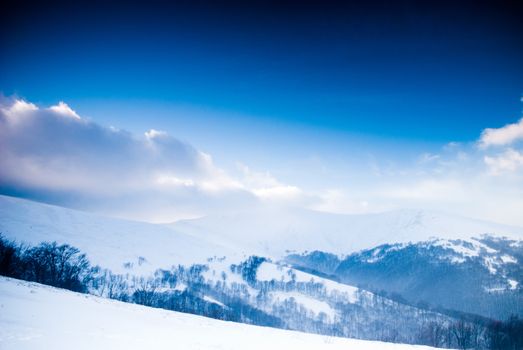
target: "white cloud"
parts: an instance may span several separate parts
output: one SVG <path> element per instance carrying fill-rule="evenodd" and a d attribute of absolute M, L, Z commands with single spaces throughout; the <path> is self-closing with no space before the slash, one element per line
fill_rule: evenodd
<path fill-rule="evenodd" d="M 523 153 L 520 152 L 511 148 L 509 148 L 502 153 L 495 156 L 484 156 L 484 161 L 487 166 L 491 175 L 500 175 L 504 173 L 508 173 L 513 172 L 523 167 Z"/>
<path fill-rule="evenodd" d="M 57 114 L 57 115 L 61 115 L 67 117 L 78 119 L 81 119 L 79 115 L 64 102 L 60 101 L 58 104 L 53 106 L 49 107 L 49 110 Z"/>
<path fill-rule="evenodd" d="M 353 214 L 366 213 L 374 211 L 379 211 L 383 208 L 371 204 L 365 199 L 358 198 L 361 196 L 351 195 L 347 194 L 343 189 L 328 189 L 321 192 L 318 196 L 319 200 L 311 205 L 311 209 L 326 212 L 341 214 Z"/>
<path fill-rule="evenodd" d="M 463 197 L 463 184 L 459 181 L 455 179 L 443 178 L 444 179 L 429 178 L 419 180 L 415 180 L 410 182 L 406 185 L 395 184 L 386 189 L 382 190 L 381 194 L 386 197 L 404 200 L 418 200 L 429 201 L 446 200 L 453 198 Z"/>
<path fill-rule="evenodd" d="M 419 162 L 423 164 L 424 163 L 428 163 L 440 159 L 440 155 L 438 154 L 427 153 L 423 153 L 419 158 Z"/>
<path fill-rule="evenodd" d="M 243 178 L 243 183 L 245 183 L 247 187 L 254 188 L 264 188 L 282 185 L 268 172 L 258 172 L 251 170 L 248 166 L 241 163 L 237 163 L 237 168 L 241 171 Z"/>
<path fill-rule="evenodd" d="M 479 143 L 480 147 L 485 148 L 492 146 L 502 146 L 509 145 L 519 140 L 523 140 L 523 118 L 516 123 L 506 125 L 500 128 L 488 128 L 482 131 Z"/>
<path fill-rule="evenodd" d="M 101 207 L 112 207 L 121 214 L 125 207 L 128 213 L 154 212 L 156 218 L 161 211 L 165 220 L 176 216 L 180 212 L 199 215 L 231 205 L 250 203 L 255 196 L 243 185 L 215 166 L 210 155 L 204 153 L 162 131 L 150 130 L 142 136 L 135 136 L 126 131 L 100 125 L 82 118 L 64 102 L 48 108 L 40 108 L 33 104 L 20 100 L 0 100 L 0 187 L 3 193 L 20 193 L 29 197 L 40 196 L 44 200 L 53 201 L 57 198 L 74 197 L 71 201 L 93 206 L 95 202 Z"/>
<path fill-rule="evenodd" d="M 523 139 L 523 117 L 518 122 L 506 125 L 500 128 L 488 128 L 483 131 L 478 142 L 481 150 L 485 151 L 486 155 L 483 155 L 483 161 L 486 166 L 489 175 L 499 176 L 505 174 L 511 174 L 523 167 L 523 154 L 520 150 L 513 148 L 515 143 Z M 488 154 L 486 149 L 492 146 L 499 146 L 502 150 L 495 154 Z"/>
<path fill-rule="evenodd" d="M 302 194 L 302 192 L 299 188 L 295 186 L 286 185 L 276 186 L 264 188 L 256 188 L 251 191 L 257 196 L 262 199 L 284 199 L 284 200 L 296 198 Z"/>
<path fill-rule="evenodd" d="M 154 140 L 155 138 L 164 137 L 168 137 L 168 135 L 167 133 L 163 131 L 159 131 L 154 129 L 150 129 L 150 130 L 144 133 L 145 137 L 149 140 Z"/>
<path fill-rule="evenodd" d="M 88 191 L 92 193 L 117 194 L 135 188 L 145 189 L 155 184 L 155 178 L 160 174 L 176 174 L 179 178 L 192 177 L 198 180 L 205 180 L 213 175 L 214 167 L 211 160 L 193 147 L 163 133 L 149 132 L 146 137 L 136 137 L 127 132 L 104 127 L 82 119 L 63 102 L 49 108 L 41 109 L 32 104 L 17 100 L 10 106 L 3 107 L 0 114 L 1 178 L 3 186 L 7 184 L 57 190 L 76 191 Z M 152 144 L 155 148 L 148 147 Z"/>
<path fill-rule="evenodd" d="M 268 172 L 259 172 L 253 171 L 246 165 L 239 163 L 237 165 L 243 176 L 241 181 L 244 188 L 252 193 L 261 199 L 268 200 L 295 200 L 304 195 L 303 191 L 296 186 L 284 184 L 279 181 L 272 175 Z"/>
<path fill-rule="evenodd" d="M 0 108 L 1 113 L 5 116 L 6 119 L 9 118 L 10 122 L 14 123 L 18 121 L 23 118 L 23 116 L 27 114 L 38 110 L 37 106 L 31 103 L 29 103 L 23 100 L 15 100 L 13 104 L 7 105 L 2 105 Z"/>
<path fill-rule="evenodd" d="M 136 219 L 162 221 L 247 209 L 260 205 L 289 205 L 336 213 L 366 213 L 408 207 L 437 209 L 467 216 L 489 218 L 509 223 L 523 225 L 518 209 L 523 206 L 523 171 L 523 153 L 514 145 L 504 149 L 480 147 L 464 143 L 451 143 L 432 153 L 422 153 L 409 159 L 372 157 L 372 163 L 345 163 L 342 156 L 326 157 L 312 163 L 308 162 L 268 171 L 255 171 L 243 164 L 238 164 L 238 171 L 228 173 L 216 165 L 211 156 L 173 137 L 164 131 L 151 129 L 140 135 L 134 135 L 124 130 L 100 125 L 82 117 L 64 102 L 46 108 L 21 100 L 0 100 L 0 193 L 13 193 L 54 203 Z M 487 129 L 482 135 L 480 144 L 502 146 L 517 140 L 513 130 L 510 137 L 501 137 L 498 132 L 507 128 Z M 273 174 L 284 174 L 298 183 L 288 183 Z"/>
<path fill-rule="evenodd" d="M 156 182 L 161 186 L 163 186 L 168 185 L 177 187 L 178 186 L 193 187 L 195 186 L 195 182 L 191 179 L 182 179 L 175 176 L 161 175 L 157 177 Z"/>

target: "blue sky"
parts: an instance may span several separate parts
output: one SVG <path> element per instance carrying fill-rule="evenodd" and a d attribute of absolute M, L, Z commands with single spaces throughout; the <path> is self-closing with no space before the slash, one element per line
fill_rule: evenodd
<path fill-rule="evenodd" d="M 39 102 L 54 103 L 58 99 L 70 101 L 83 100 L 82 108 L 88 112 L 90 100 L 108 101 L 123 100 L 130 104 L 136 99 L 193 106 L 230 113 L 237 113 L 270 123 L 287 123 L 395 138 L 444 142 L 455 139 L 473 139 L 487 125 L 504 125 L 520 114 L 519 99 L 523 89 L 523 31 L 520 24 L 521 7 L 514 2 L 428 2 L 422 6 L 409 2 L 390 3 L 377 1 L 369 4 L 352 5 L 284 2 L 279 5 L 268 2 L 254 2 L 250 5 L 231 2 L 220 5 L 181 5 L 138 4 L 121 7 L 69 5 L 13 8 L 13 13 L 3 25 L 2 88 L 5 94 L 17 93 Z M 122 116 L 121 125 L 130 123 Z"/>
<path fill-rule="evenodd" d="M 427 160 L 448 163 L 460 154 L 476 160 L 473 166 L 460 161 L 460 169 L 445 170 L 458 182 L 465 180 L 467 168 L 481 172 L 487 150 L 475 146 L 485 128 L 500 128 L 520 120 L 523 85 L 523 31 L 520 22 L 523 7 L 515 1 L 445 2 L 375 1 L 356 4 L 254 1 L 247 4 L 231 2 L 128 3 L 125 7 L 100 3 L 11 4 L 1 17 L 0 91 L 9 99 L 22 99 L 43 109 L 64 100 L 80 117 L 102 126 L 119 128 L 138 136 L 151 129 L 161 130 L 211 156 L 215 166 L 234 178 L 245 176 L 243 166 L 276 179 L 278 183 L 294 186 L 314 197 L 337 192 L 347 203 L 387 202 L 370 190 L 379 187 L 406 188 L 405 176 L 421 182 L 434 180 L 427 176 L 441 165 L 429 165 Z M 448 207 L 445 201 L 439 204 L 427 198 L 419 202 L 395 200 L 368 210 L 378 210 L 404 206 Z M 349 204 L 332 210 L 346 212 L 364 210 Z M 493 219 L 520 224 L 510 216 L 491 215 Z M 480 217 L 488 209 L 478 210 L 459 213 Z M 492 191 L 501 180 L 488 180 Z M 3 184 L 4 192 L 12 191 L 10 184 Z M 24 189 L 25 195 L 31 197 L 31 190 Z M 315 207 L 306 199 L 303 205 Z"/>

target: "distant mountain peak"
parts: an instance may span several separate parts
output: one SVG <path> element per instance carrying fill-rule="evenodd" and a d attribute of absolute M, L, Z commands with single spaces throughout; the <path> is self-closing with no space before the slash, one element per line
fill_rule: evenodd
<path fill-rule="evenodd" d="M 267 209 L 239 212 L 229 215 L 212 215 L 197 219 L 180 221 L 170 226 L 182 232 L 189 232 L 196 236 L 222 243 L 230 242 L 244 248 L 266 254 L 281 255 L 288 251 L 299 252 L 319 250 L 341 255 L 387 243 L 397 243 L 416 242 L 439 238 L 452 239 L 468 239 L 486 234 L 502 237 L 523 239 L 523 229 L 429 210 L 406 208 L 379 213 L 344 215 L 294 208 L 285 210 L 281 209 L 277 211 Z"/>

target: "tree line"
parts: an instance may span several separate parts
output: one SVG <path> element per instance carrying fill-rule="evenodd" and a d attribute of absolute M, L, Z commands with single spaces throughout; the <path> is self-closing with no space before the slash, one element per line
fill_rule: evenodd
<path fill-rule="evenodd" d="M 59 245 L 55 242 L 45 242 L 33 247 L 26 247 L 7 240 L 0 234 L 0 274 L 4 276 L 36 282 L 56 287 L 84 293 L 88 292 L 88 284 L 93 275 L 91 266 L 85 254 L 83 254 L 76 248 L 66 244 Z"/>
<path fill-rule="evenodd" d="M 297 282 L 295 276 L 291 276 L 290 281 L 259 281 L 256 276 L 257 270 L 266 259 L 254 256 L 237 265 L 230 265 L 230 272 L 240 275 L 247 284 L 226 283 L 227 275 L 222 270 L 220 279 L 211 284 L 203 278 L 203 273 L 209 269 L 208 265 L 174 266 L 168 270 L 159 269 L 149 278 L 115 274 L 110 271 L 90 264 L 85 254 L 70 245 L 53 242 L 44 242 L 32 247 L 14 243 L 0 235 L 0 275 L 44 284 L 77 292 L 88 293 L 118 300 L 171 310 L 192 313 L 219 319 L 283 328 L 303 330 L 322 334 L 357 337 L 395 342 L 409 342 L 443 348 L 508 350 L 523 350 L 523 321 L 515 316 L 505 321 L 478 319 L 435 318 L 422 311 L 409 311 L 410 307 L 400 307 L 374 294 L 370 299 L 364 291 L 358 298 L 361 304 L 347 303 L 344 296 L 327 292 L 324 285 L 313 281 Z M 272 291 L 295 291 L 330 303 L 342 315 L 338 323 L 326 322 L 326 315 L 310 315 L 310 311 L 297 304 L 292 298 L 278 304 L 269 296 Z M 401 332 L 411 333 L 408 339 L 394 327 L 390 328 L 391 321 L 383 318 L 391 318 L 396 323 L 407 316 L 414 318 L 407 323 L 412 325 L 421 324 L 417 333 L 410 325 Z M 248 286 L 259 294 L 250 296 Z M 209 301 L 205 296 L 211 296 L 219 302 Z"/>

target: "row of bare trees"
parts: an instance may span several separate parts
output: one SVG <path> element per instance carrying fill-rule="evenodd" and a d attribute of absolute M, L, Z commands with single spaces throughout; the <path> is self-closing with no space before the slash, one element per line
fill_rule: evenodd
<path fill-rule="evenodd" d="M 76 248 L 66 244 L 60 245 L 55 242 L 44 242 L 36 246 L 30 248 L 16 244 L 7 240 L 0 235 L 0 275 L 31 281 L 79 292 L 87 292 L 87 288 L 88 282 L 92 276 L 92 271 L 88 259 Z"/>
<path fill-rule="evenodd" d="M 348 335 L 392 341 L 412 342 L 443 348 L 509 350 L 523 350 L 523 321 L 515 316 L 506 321 L 488 321 L 484 319 L 458 319 L 446 317 L 427 319 L 417 335 L 415 329 L 407 332 L 409 338 L 402 339 L 390 323 L 384 322 L 383 317 L 395 317 L 400 309 L 383 301 L 383 311 L 376 304 L 374 309 L 348 303 L 342 313 L 348 316 L 335 325 L 325 321 L 326 315 L 320 315 L 318 319 L 310 317 L 306 309 L 302 309 L 292 300 L 274 305 L 272 314 L 268 314 L 250 303 L 246 285 L 233 282 L 230 286 L 224 283 L 227 277 L 224 272 L 221 280 L 216 282 L 215 286 L 207 284 L 202 275 L 208 269 L 208 265 L 176 266 L 169 270 L 157 270 L 154 276 L 148 278 L 114 274 L 98 267 L 91 267 L 85 255 L 76 248 L 65 244 L 60 245 L 55 242 L 45 242 L 33 247 L 25 247 L 6 240 L 0 234 L 0 275 L 32 281 L 80 292 L 87 292 L 114 299 L 173 310 L 193 313 L 221 319 L 281 327 L 289 327 L 288 321 L 293 321 L 292 328 L 301 329 L 309 322 L 305 329 L 324 334 Z M 342 305 L 343 298 L 335 295 L 327 295 L 324 287 L 314 282 L 297 282 L 294 276 L 289 282 L 277 281 L 263 282 L 257 281 L 257 269 L 266 259 L 258 257 L 251 257 L 240 264 L 231 266 L 231 273 L 240 274 L 247 284 L 259 291 L 256 301 L 270 304 L 269 291 L 295 291 L 330 301 L 338 306 Z M 360 330 L 354 334 L 350 324 L 361 324 L 366 319 L 368 328 L 373 324 L 384 334 L 371 336 Z M 206 294 L 214 296 L 224 304 L 206 301 Z M 416 325 L 415 315 L 410 313 L 404 321 Z M 375 310 L 375 319 L 365 314 Z M 372 302 L 362 297 L 361 301 Z"/>
<path fill-rule="evenodd" d="M 505 321 L 495 321 L 485 322 L 480 320 L 472 321 L 468 321 L 461 319 L 452 323 L 446 322 L 429 322 L 422 327 L 419 338 L 419 343 L 441 348 L 476 349 L 509 350 L 523 350 L 523 319 L 513 316 Z"/>

